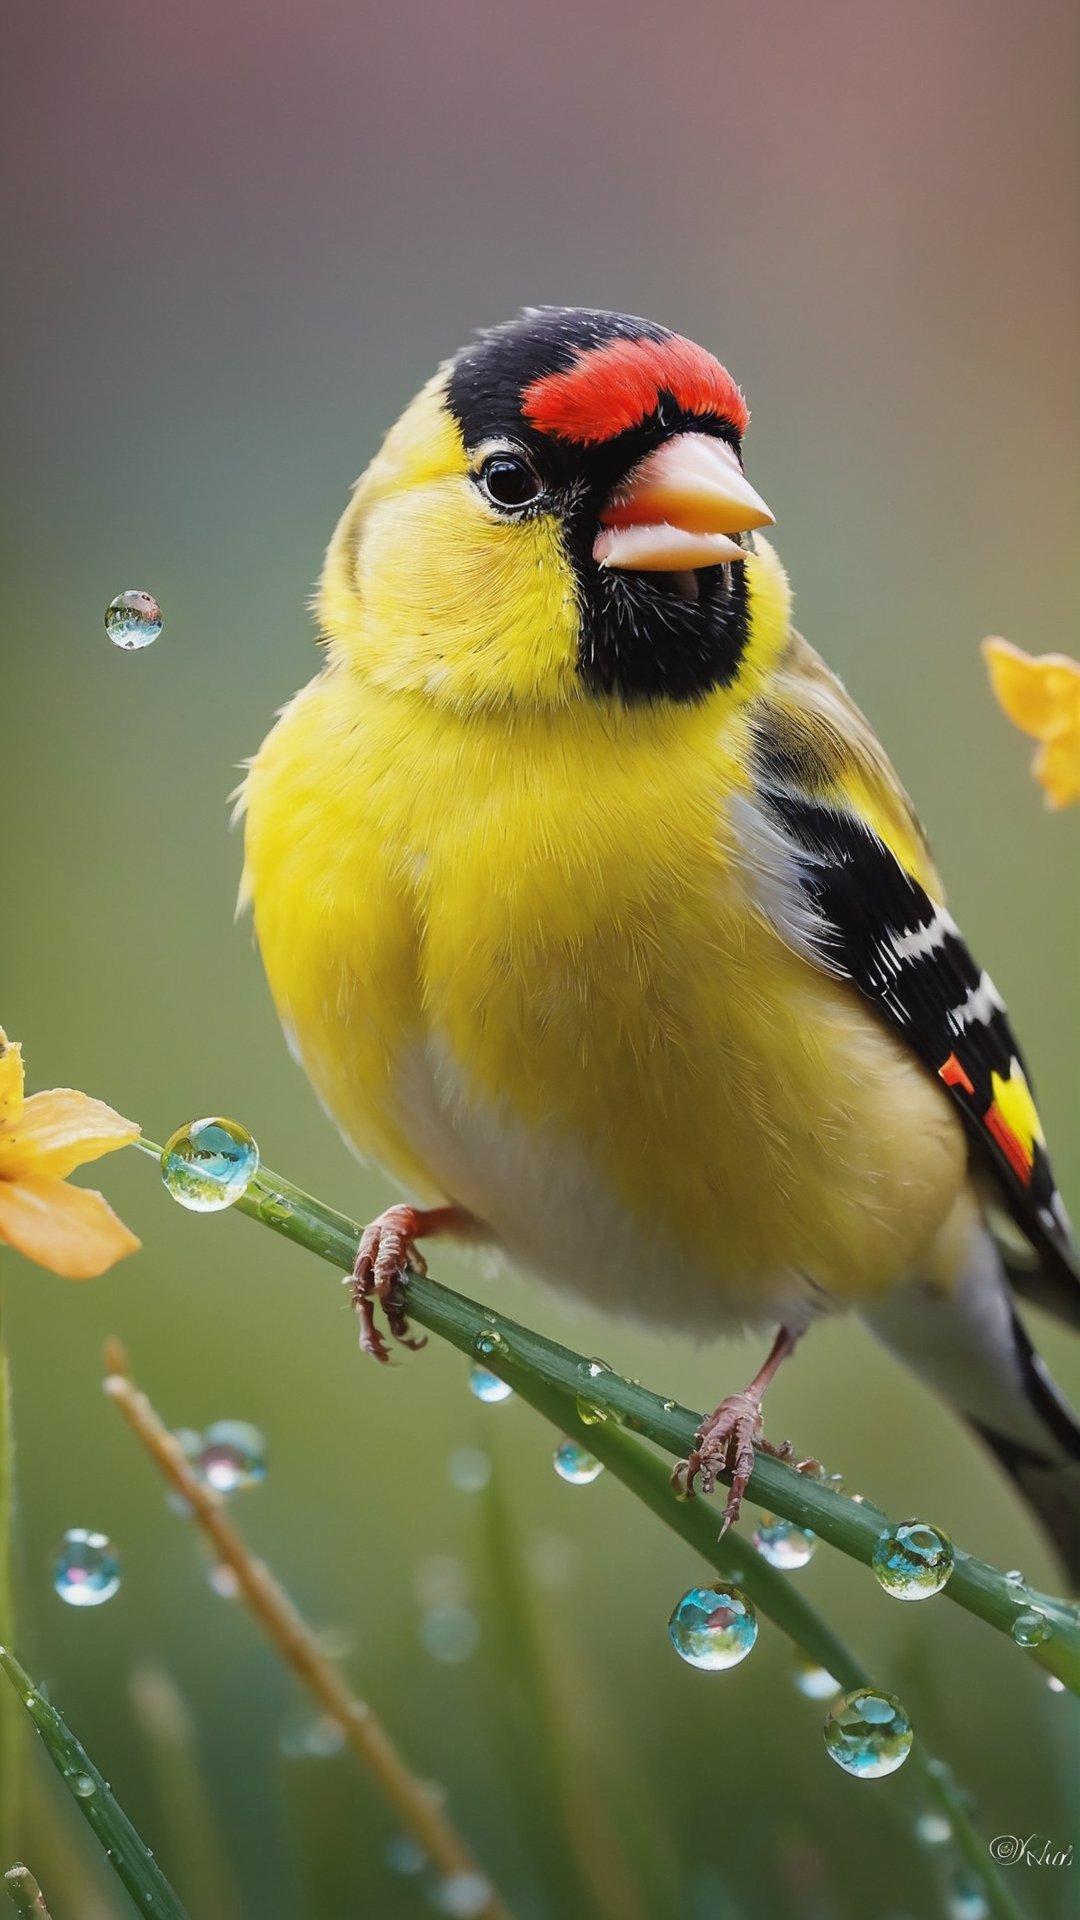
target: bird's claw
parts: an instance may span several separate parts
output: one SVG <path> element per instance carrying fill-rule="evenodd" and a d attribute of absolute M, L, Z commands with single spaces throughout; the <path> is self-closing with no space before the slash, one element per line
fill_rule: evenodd
<path fill-rule="evenodd" d="M 727 1471 L 731 1476 L 729 1493 L 722 1515 L 721 1535 L 738 1519 L 744 1494 L 755 1464 L 755 1452 L 759 1449 L 785 1460 L 790 1460 L 794 1452 L 790 1442 L 775 1444 L 763 1439 L 761 1399 L 751 1391 L 730 1395 L 701 1425 L 695 1437 L 697 1443 L 686 1461 L 677 1466 L 672 1477 L 677 1491 L 685 1497 L 693 1494 L 697 1483 L 705 1496 L 713 1492 L 719 1474 Z M 799 1463 L 799 1471 L 814 1463 Z"/>
<path fill-rule="evenodd" d="M 420 1223 L 415 1209 L 403 1204 L 388 1209 L 364 1229 L 349 1282 L 353 1304 L 358 1314 L 360 1350 L 383 1364 L 390 1359 L 390 1347 L 374 1319 L 376 1302 L 382 1306 L 390 1336 L 413 1351 L 426 1344 L 425 1337 L 412 1335 L 405 1305 L 404 1280 L 408 1269 L 424 1274 L 427 1266 L 415 1242 Z"/>

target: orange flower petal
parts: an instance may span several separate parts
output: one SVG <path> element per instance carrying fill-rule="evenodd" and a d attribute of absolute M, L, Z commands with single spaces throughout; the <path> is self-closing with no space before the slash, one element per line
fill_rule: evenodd
<path fill-rule="evenodd" d="M 19 1118 L 0 1131 L 0 1177 L 17 1180 L 25 1174 L 55 1175 L 63 1179 L 76 1168 L 137 1139 L 141 1129 L 100 1101 L 72 1089 L 60 1088 L 33 1094 L 25 1100 Z"/>
<path fill-rule="evenodd" d="M 24 1077 L 20 1045 L 10 1041 L 0 1027 L 0 1127 L 16 1119 L 22 1110 Z"/>
<path fill-rule="evenodd" d="M 1080 664 L 1061 653 L 1032 657 L 1003 639 L 992 637 L 984 641 L 982 649 L 989 671 L 992 689 L 1009 720 L 1036 739 L 1048 739 L 1063 733 L 1080 732 Z"/>
<path fill-rule="evenodd" d="M 94 1278 L 140 1247 L 140 1240 L 120 1221 L 101 1194 L 67 1184 L 51 1176 L 32 1176 L 17 1183 L 0 1180 L 0 1239 L 38 1263 L 67 1278 L 75 1280 Z"/>

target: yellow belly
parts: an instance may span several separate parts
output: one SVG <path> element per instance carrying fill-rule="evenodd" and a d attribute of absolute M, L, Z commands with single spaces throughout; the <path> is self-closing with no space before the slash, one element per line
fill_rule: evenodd
<path fill-rule="evenodd" d="M 916 1268 L 964 1179 L 964 1141 L 947 1099 L 854 993 L 788 951 L 748 902 L 744 875 L 725 840 L 724 801 L 739 785 L 707 708 L 616 712 L 593 704 L 511 725 L 505 717 L 459 721 L 417 699 L 374 691 L 339 671 L 320 678 L 291 705 L 258 756 L 248 784 L 247 874 L 265 966 L 284 1025 L 319 1094 L 355 1146 L 419 1196 L 449 1198 L 473 1212 L 510 1256 L 556 1283 L 676 1326 L 773 1319 L 871 1298 Z"/>

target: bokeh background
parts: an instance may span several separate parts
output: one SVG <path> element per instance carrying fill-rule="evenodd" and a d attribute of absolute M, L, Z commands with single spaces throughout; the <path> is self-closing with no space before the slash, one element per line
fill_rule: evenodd
<path fill-rule="evenodd" d="M 190 0 L 184 8 L 61 3 L 25 9 L 8 31 L 9 462 L 4 513 L 1 1019 L 25 1044 L 32 1086 L 71 1083 L 104 1096 L 159 1138 L 194 1114 L 229 1112 L 250 1124 L 269 1163 L 359 1217 L 393 1197 L 378 1173 L 355 1166 L 285 1054 L 246 923 L 232 923 L 240 854 L 225 799 L 277 707 L 317 666 L 305 603 L 347 488 L 413 390 L 472 330 L 532 302 L 597 304 L 650 314 L 706 342 L 735 370 L 754 406 L 748 470 L 774 508 L 802 624 L 877 721 L 931 829 L 956 914 L 1008 997 L 1034 1066 L 1065 1193 L 1080 1204 L 1077 819 L 1043 814 L 1021 741 L 992 707 L 976 648 L 985 632 L 1075 653 L 1080 18 L 1070 0 L 887 4 L 458 0 L 452 6 Z M 192 1866 L 174 1795 L 161 1792 L 129 1692 L 134 1670 L 163 1667 L 189 1703 L 202 1773 L 246 1917 L 420 1915 L 431 1890 L 389 1864 L 395 1824 L 347 1758 L 290 1757 L 302 1704 L 245 1615 L 211 1589 L 197 1546 L 100 1392 L 102 1336 L 118 1332 L 170 1423 L 256 1420 L 270 1437 L 270 1475 L 236 1507 L 241 1523 L 314 1621 L 346 1635 L 348 1671 L 422 1771 L 447 1784 L 454 1812 L 524 1918 L 924 1920 L 944 1897 L 895 1782 L 855 1784 L 830 1764 L 775 1633 L 735 1675 L 694 1674 L 671 1655 L 665 1619 L 699 1568 L 609 1480 L 575 1490 L 551 1473 L 552 1434 L 520 1403 L 484 1409 L 468 1396 L 462 1359 L 437 1345 L 392 1371 L 366 1366 L 329 1270 L 239 1218 L 195 1219 L 173 1206 L 143 1159 L 106 1162 L 100 1181 L 146 1243 L 140 1256 L 81 1290 L 5 1255 L 2 1296 L 17 1399 L 21 1645 L 181 1887 Z M 823 1550 L 798 1579 L 883 1678 L 975 1796 L 985 1830 L 1074 1838 L 1076 1718 L 1017 1652 L 946 1602 L 899 1608 L 863 1572 Z M 1049 1582 L 1056 1577 L 1028 1522 L 966 1436 L 851 1324 L 817 1330 L 773 1392 L 770 1422 L 890 1510 L 934 1519 L 971 1548 Z M 574 1797 L 598 1795 L 636 1891 L 596 1907 L 553 1865 L 527 1764 L 536 1730 L 507 1709 L 532 1631 L 492 1598 L 491 1498 L 452 1485 L 449 1456 L 470 1446 L 488 1452 L 512 1515 L 518 1576 L 561 1679 L 548 1688 Z M 752 1351 L 646 1339 L 439 1251 L 435 1274 L 698 1406 L 742 1382 Z M 60 1920 L 120 1913 L 74 1813 L 41 1788 L 25 1840 Z M 66 1610 L 49 1587 L 53 1545 L 71 1525 L 105 1528 L 124 1549 L 123 1590 L 96 1613 Z M 167 613 L 158 645 L 135 657 L 109 647 L 101 612 L 122 587 L 149 587 Z M 451 1662 L 424 1650 L 425 1607 L 447 1589 L 474 1616 L 476 1649 Z M 1064 1917 L 1080 1897 L 1080 1867 L 1012 1872 L 1027 1912 Z M 1047 1325 L 1038 1333 L 1064 1385 L 1080 1393 L 1080 1348 Z"/>

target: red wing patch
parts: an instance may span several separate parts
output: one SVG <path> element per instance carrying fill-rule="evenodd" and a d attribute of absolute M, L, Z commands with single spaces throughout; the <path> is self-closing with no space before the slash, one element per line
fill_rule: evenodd
<path fill-rule="evenodd" d="M 539 431 L 584 445 L 606 441 L 639 424 L 657 409 L 661 394 L 668 393 L 685 413 L 717 416 L 730 422 L 741 435 L 750 417 L 743 395 L 730 374 L 709 352 L 681 336 L 672 335 L 663 339 L 618 339 L 583 352 L 570 368 L 541 377 L 524 390 L 522 414 Z"/>

